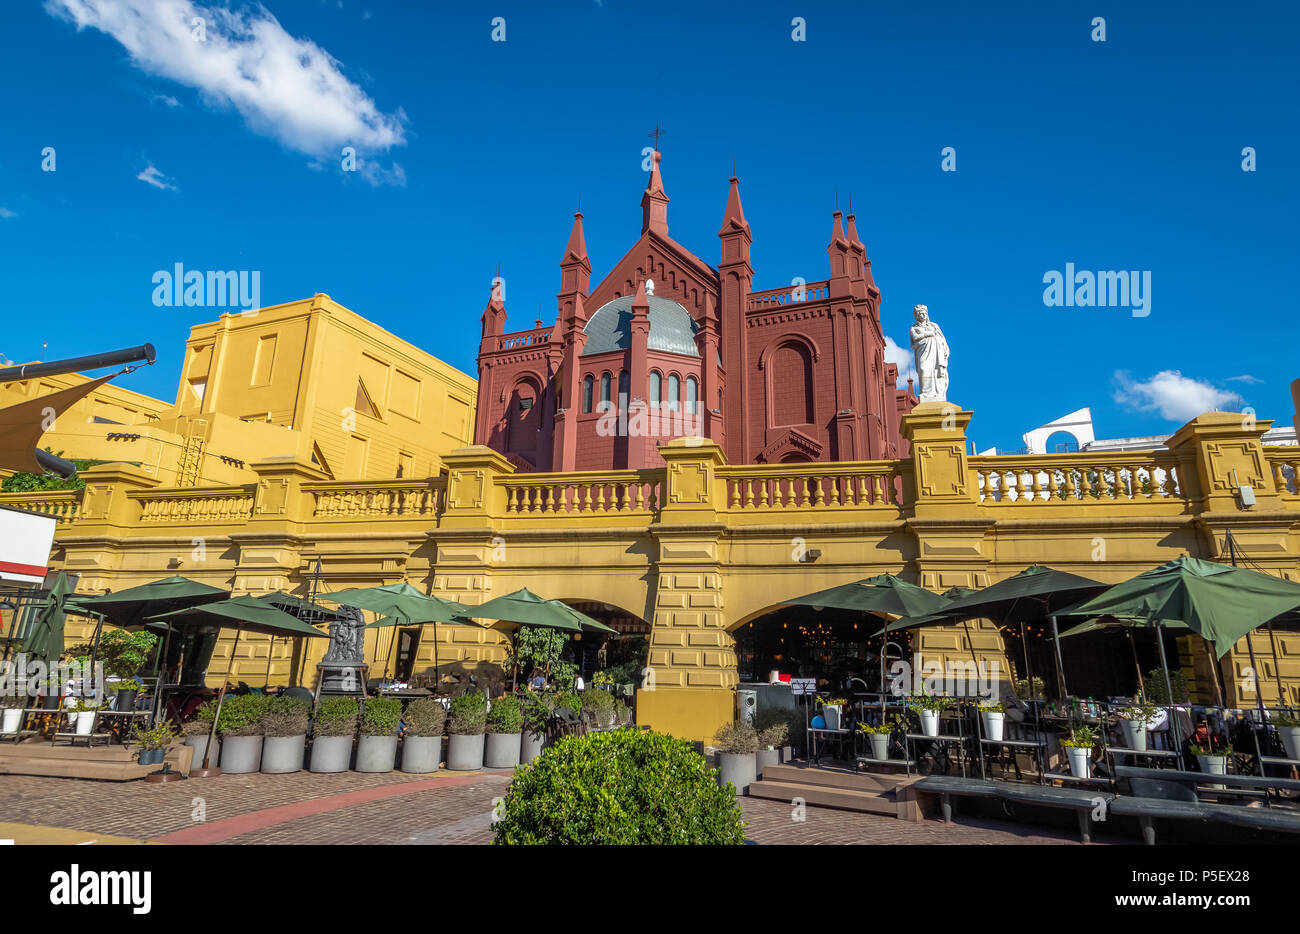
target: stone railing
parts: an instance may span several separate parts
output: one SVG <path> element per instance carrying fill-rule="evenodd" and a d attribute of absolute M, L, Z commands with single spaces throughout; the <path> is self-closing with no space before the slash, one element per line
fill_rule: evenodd
<path fill-rule="evenodd" d="M 1263 448 L 1268 468 L 1277 492 L 1287 499 L 1300 499 L 1300 445 L 1287 445 L 1283 446 L 1267 446 Z"/>
<path fill-rule="evenodd" d="M 365 518 L 393 518 L 436 517 L 444 498 L 446 482 L 442 477 L 423 480 L 398 479 L 389 481 L 330 481 L 304 483 L 303 488 L 312 498 L 312 518 L 329 520 Z"/>
<path fill-rule="evenodd" d="M 1000 456 L 973 456 L 968 460 L 978 482 L 980 501 L 983 506 L 1045 506 L 1055 504 L 1077 506 L 1096 504 L 1157 501 L 1185 502 L 1187 498 L 1181 484 L 1179 460 L 1167 452 L 1118 452 L 1114 453 Z"/>
<path fill-rule="evenodd" d="M 752 292 L 748 294 L 747 309 L 752 310 L 762 310 L 795 304 L 819 301 L 829 297 L 829 282 L 824 280 L 805 284 Z"/>
<path fill-rule="evenodd" d="M 548 343 L 552 328 L 537 328 L 531 330 L 503 335 L 497 338 L 497 345 L 495 349 L 499 351 L 518 350 Z"/>
<path fill-rule="evenodd" d="M 725 482 L 726 500 L 722 507 L 733 513 L 774 512 L 789 510 L 874 509 L 899 512 L 904 502 L 904 475 L 909 462 L 880 461 L 865 462 L 731 466 L 719 468 L 718 475 Z"/>
<path fill-rule="evenodd" d="M 136 501 L 141 509 L 139 520 L 142 524 L 241 523 L 248 520 L 252 512 L 255 490 L 254 485 L 236 486 L 153 489 L 128 493 L 128 499 Z"/>
<path fill-rule="evenodd" d="M 82 494 L 80 490 L 59 491 L 17 493 L 0 495 L 0 504 L 11 508 L 38 513 L 54 517 L 59 525 L 73 522 L 79 508 Z"/>
<path fill-rule="evenodd" d="M 505 510 L 507 517 L 558 515 L 574 516 L 619 515 L 640 515 L 652 518 L 661 506 L 664 471 L 648 469 L 595 472 L 517 474 L 500 477 L 497 482 L 505 489 Z"/>

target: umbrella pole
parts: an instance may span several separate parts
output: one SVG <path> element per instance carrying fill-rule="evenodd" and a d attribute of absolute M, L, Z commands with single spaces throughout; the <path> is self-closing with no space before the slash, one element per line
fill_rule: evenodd
<path fill-rule="evenodd" d="M 99 614 L 93 641 L 90 663 L 90 667 L 92 674 L 92 679 L 97 659 L 97 655 L 102 633 L 104 622 L 104 618 L 103 614 Z"/>
<path fill-rule="evenodd" d="M 1259 668 L 1253 646 L 1252 632 L 1246 634 L 1246 638 L 1252 670 L 1254 674 L 1254 684 L 1258 709 L 1260 714 L 1261 724 L 1265 722 L 1265 714 L 1261 688 L 1260 689 L 1261 672 Z M 1207 641 L 1207 647 L 1210 651 L 1212 663 L 1217 667 L 1217 660 L 1212 649 Z M 1221 701 L 1219 706 L 1223 706 Z"/>
<path fill-rule="evenodd" d="M 210 759 L 215 740 L 215 736 L 230 674 L 233 667 L 235 655 L 242 632 L 242 627 L 236 629 L 236 638 L 232 647 L 232 653 L 231 660 L 219 691 L 217 706 L 215 710 L 203 761 L 202 770 L 204 776 L 219 774 L 219 770 L 211 771 Z"/>
<path fill-rule="evenodd" d="M 1131 626 L 1125 626 L 1130 646 L 1132 659 L 1135 667 L 1139 689 L 1139 696 L 1145 700 L 1146 696 L 1145 686 L 1140 664 L 1138 659 L 1133 631 Z"/>
<path fill-rule="evenodd" d="M 440 682 L 438 646 L 438 637 L 437 622 L 435 619 L 434 624 L 434 633 L 433 644 L 435 667 L 435 675 L 434 679 L 435 693 Z"/>
<path fill-rule="evenodd" d="M 1063 672 L 1063 665 L 1062 656 L 1059 638 L 1059 632 L 1056 615 L 1052 615 L 1050 619 L 1055 652 L 1055 657 L 1057 668 L 1058 687 L 1063 698 L 1068 697 L 1068 692 Z"/>
<path fill-rule="evenodd" d="M 1224 692 L 1220 682 L 1222 673 L 1219 667 L 1219 661 L 1214 646 L 1202 635 L 1202 641 L 1206 649 L 1210 663 L 1212 680 L 1214 685 L 1218 707 L 1224 708 Z M 1256 688 L 1257 700 L 1260 696 L 1258 686 L 1258 670 L 1255 666 L 1253 648 L 1250 653 L 1252 668 L 1256 674 Z M 1248 633 L 1247 638 L 1249 646 L 1250 642 Z"/>
<path fill-rule="evenodd" d="M 162 705 L 163 687 L 166 676 L 166 662 L 169 651 L 170 640 L 172 632 L 172 623 L 168 620 L 158 667 L 153 710 L 152 723 L 156 724 L 165 709 Z"/>
<path fill-rule="evenodd" d="M 1163 642 L 1163 628 L 1158 620 L 1152 618 L 1151 621 L 1154 627 L 1164 681 L 1166 686 L 1170 735 L 1173 740 L 1179 768 L 1183 768 L 1183 762 L 1181 745 L 1182 739 L 1176 729 L 1177 721 L 1166 653 Z"/>
<path fill-rule="evenodd" d="M 265 694 L 265 688 L 270 686 L 269 681 L 271 674 L 272 661 L 275 645 L 275 635 L 270 635 L 270 645 L 268 651 L 268 659 L 264 687 Z"/>

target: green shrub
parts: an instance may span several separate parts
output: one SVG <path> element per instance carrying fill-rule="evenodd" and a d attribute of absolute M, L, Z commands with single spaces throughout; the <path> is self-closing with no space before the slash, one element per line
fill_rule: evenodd
<path fill-rule="evenodd" d="M 132 731 L 132 739 L 143 750 L 166 749 L 178 735 L 170 721 L 165 720 L 152 728 L 134 727 Z"/>
<path fill-rule="evenodd" d="M 197 709 L 192 720 L 187 721 L 181 725 L 182 733 L 187 736 L 202 735 L 206 736 L 210 734 L 210 730 L 215 712 L 216 704 L 215 700 L 208 700 Z"/>
<path fill-rule="evenodd" d="M 422 737 L 441 737 L 445 730 L 446 710 L 438 700 L 432 697 L 423 697 L 412 701 L 406 708 L 404 719 L 407 735 Z"/>
<path fill-rule="evenodd" d="M 398 732 L 402 715 L 402 705 L 400 699 L 391 697 L 378 696 L 367 699 L 362 713 L 360 731 L 362 735 L 375 736 L 395 736 Z"/>
<path fill-rule="evenodd" d="M 1173 700 L 1169 699 L 1166 689 L 1164 673 L 1162 669 L 1153 669 L 1146 674 L 1145 683 L 1147 699 L 1153 704 L 1162 707 L 1188 702 L 1189 698 L 1188 686 L 1186 677 L 1180 669 L 1170 669 L 1169 674 L 1169 680 L 1173 693 Z"/>
<path fill-rule="evenodd" d="M 448 733 L 456 735 L 477 735 L 485 732 L 486 724 L 486 699 L 483 694 L 475 692 L 456 697 L 451 700 L 448 721 Z"/>
<path fill-rule="evenodd" d="M 732 754 L 753 754 L 758 750 L 759 742 L 758 734 L 750 724 L 743 722 L 733 722 L 718 729 L 713 738 L 714 744 L 721 752 Z"/>
<path fill-rule="evenodd" d="M 789 737 L 789 726 L 787 721 L 783 718 L 774 722 L 762 729 L 757 731 L 759 744 L 762 748 L 773 749 L 779 749 L 785 745 Z"/>
<path fill-rule="evenodd" d="M 615 715 L 617 723 L 625 725 L 631 722 L 631 708 L 623 701 L 620 699 L 615 702 Z"/>
<path fill-rule="evenodd" d="M 103 632 L 96 655 L 97 662 L 102 663 L 106 675 L 125 679 L 134 677 L 151 658 L 158 638 L 155 634 L 143 629 L 133 633 L 121 629 L 113 628 Z M 91 656 L 93 647 L 89 642 L 70 647 L 65 654 L 72 656 Z"/>
<path fill-rule="evenodd" d="M 262 719 L 264 734 L 271 737 L 290 737 L 304 735 L 307 731 L 311 705 L 308 700 L 286 696 L 277 696 L 269 699 L 264 710 Z"/>
<path fill-rule="evenodd" d="M 509 695 L 492 700 L 491 706 L 486 715 L 486 732 L 503 734 L 521 733 L 523 721 L 523 714 L 521 702 L 517 697 Z"/>
<path fill-rule="evenodd" d="M 576 714 L 582 712 L 582 699 L 576 692 L 570 691 L 565 692 L 561 692 L 554 696 L 554 701 L 553 710 L 560 707 L 565 707 L 571 710 Z"/>
<path fill-rule="evenodd" d="M 494 826 L 496 844 L 656 845 L 679 844 L 743 844 L 745 827 L 734 790 L 717 786 L 717 774 L 687 741 L 647 731 L 618 730 L 568 737 L 546 749 L 539 758 L 517 770 L 505 795 L 502 818 Z"/>
<path fill-rule="evenodd" d="M 329 696 L 321 699 L 317 707 L 314 722 L 314 736 L 351 736 L 356 732 L 359 707 L 357 698 L 344 696 Z"/>
<path fill-rule="evenodd" d="M 552 709 L 551 705 L 554 701 L 554 695 L 547 696 L 539 694 L 531 690 L 526 689 L 523 696 L 522 705 L 523 729 L 535 735 L 541 735 L 545 733 L 552 715 Z"/>
<path fill-rule="evenodd" d="M 588 715 L 601 727 L 607 726 L 615 710 L 615 702 L 613 696 L 607 691 L 597 688 L 593 688 L 583 692 L 580 700 L 582 713 Z"/>
<path fill-rule="evenodd" d="M 218 730 L 225 736 L 242 736 L 261 735 L 263 730 L 262 719 L 269 698 L 263 695 L 249 694 L 245 695 L 227 695 L 222 702 L 218 723 Z"/>

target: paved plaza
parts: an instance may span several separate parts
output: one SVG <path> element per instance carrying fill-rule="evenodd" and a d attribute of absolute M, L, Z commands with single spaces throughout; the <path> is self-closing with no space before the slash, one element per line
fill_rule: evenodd
<path fill-rule="evenodd" d="M 493 801 L 505 793 L 510 772 L 442 773 L 432 776 L 363 773 L 266 775 L 227 775 L 158 785 L 0 775 L 0 839 L 13 839 L 18 843 L 291 844 L 489 844 Z M 790 804 L 747 797 L 742 802 L 749 838 L 760 844 L 1078 844 L 1073 834 L 1005 821 L 966 819 L 951 825 L 933 820 L 913 824 L 889 817 L 809 807 L 801 820 L 794 820 Z"/>

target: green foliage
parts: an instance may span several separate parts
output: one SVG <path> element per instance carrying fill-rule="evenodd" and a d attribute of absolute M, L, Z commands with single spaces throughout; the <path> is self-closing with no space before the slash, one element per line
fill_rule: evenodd
<path fill-rule="evenodd" d="M 976 704 L 978 710 L 983 713 L 996 713 L 1005 712 L 1006 708 L 1004 703 L 993 701 L 981 701 Z"/>
<path fill-rule="evenodd" d="M 53 475 L 24 472 L 17 472 L 0 482 L 0 492 L 9 493 L 17 493 L 85 489 L 86 482 L 79 472 L 86 468 L 108 462 L 103 460 L 81 459 L 69 459 L 79 473 L 66 480 Z M 54 453 L 46 446 L 46 453 Z M 62 456 L 63 451 L 59 451 L 55 456 Z"/>
<path fill-rule="evenodd" d="M 544 627 L 522 626 L 515 635 L 514 644 L 514 656 L 520 666 L 528 670 L 539 669 L 548 672 L 559 659 L 568 639 L 567 634 L 562 631 Z"/>
<path fill-rule="evenodd" d="M 541 735 L 545 733 L 552 715 L 552 707 L 547 703 L 548 698 L 532 690 L 525 689 L 522 700 L 522 710 L 523 726 L 526 731 L 535 735 Z M 554 695 L 549 698 L 553 701 Z"/>
<path fill-rule="evenodd" d="M 456 697 L 451 700 L 448 721 L 448 733 L 455 735 L 476 735 L 484 733 L 486 728 L 486 699 L 483 694 L 475 692 Z"/>
<path fill-rule="evenodd" d="M 1229 745 L 1224 745 L 1216 747 L 1206 746 L 1191 744 L 1191 750 L 1194 755 L 1202 756 L 1223 757 L 1230 756 L 1233 752 L 1233 748 Z"/>
<path fill-rule="evenodd" d="M 99 702 L 92 700 L 79 698 L 65 708 L 70 712 L 77 713 L 92 711 L 101 709 L 104 705 Z"/>
<path fill-rule="evenodd" d="M 615 711 L 615 702 L 613 696 L 603 689 L 593 688 L 583 692 L 581 696 L 581 709 L 583 714 L 589 716 L 600 727 L 608 726 L 611 718 Z"/>
<path fill-rule="evenodd" d="M 1119 718 L 1144 724 L 1151 720 L 1157 713 L 1158 707 L 1143 698 L 1134 703 L 1116 711 Z"/>
<path fill-rule="evenodd" d="M 1188 686 L 1185 674 L 1180 669 L 1172 669 L 1169 673 L 1169 679 L 1173 694 L 1172 702 L 1166 689 L 1163 669 L 1153 669 L 1145 675 L 1146 692 L 1149 700 L 1157 706 L 1164 707 L 1174 704 L 1185 703 L 1189 700 Z"/>
<path fill-rule="evenodd" d="M 557 690 L 564 692 L 570 692 L 575 689 L 578 666 L 569 662 L 556 662 L 551 668 L 552 680 Z"/>
<path fill-rule="evenodd" d="M 1070 748 L 1093 748 L 1095 745 L 1095 737 L 1093 731 L 1088 726 L 1081 726 L 1072 730 L 1067 737 L 1060 741 L 1062 746 Z"/>
<path fill-rule="evenodd" d="M 558 693 L 555 697 L 553 709 L 561 707 L 566 707 L 576 714 L 582 711 L 582 699 L 576 692 L 572 691 Z"/>
<path fill-rule="evenodd" d="M 311 707 L 309 700 L 287 696 L 276 696 L 269 699 L 265 706 L 262 721 L 265 735 L 271 737 L 288 737 L 306 735 Z"/>
<path fill-rule="evenodd" d="M 193 719 L 185 722 L 181 725 L 182 733 L 187 736 L 202 735 L 209 735 L 216 708 L 216 700 L 207 700 L 196 711 Z"/>
<path fill-rule="evenodd" d="M 716 732 L 713 738 L 713 742 L 720 752 L 735 754 L 752 754 L 758 750 L 759 742 L 758 734 L 750 724 L 738 721 L 720 727 Z"/>
<path fill-rule="evenodd" d="M 953 708 L 956 702 L 955 698 L 930 694 L 914 696 L 909 698 L 907 706 L 914 711 L 941 711 Z"/>
<path fill-rule="evenodd" d="M 392 697 L 376 696 L 367 700 L 362 711 L 360 729 L 361 735 L 378 736 L 393 736 L 397 734 L 400 726 L 402 714 L 402 705 L 400 699 Z"/>
<path fill-rule="evenodd" d="M 1033 693 L 1030 694 L 1028 678 L 1017 679 L 1014 683 L 1014 689 L 1017 697 L 1026 700 L 1045 698 L 1045 683 L 1042 677 L 1034 676 L 1033 681 Z"/>
<path fill-rule="evenodd" d="M 129 692 L 133 691 L 138 692 L 143 691 L 145 687 L 143 683 L 137 679 L 131 678 L 116 682 L 110 686 L 118 692 Z"/>
<path fill-rule="evenodd" d="M 421 697 L 410 702 L 405 710 L 404 719 L 407 735 L 422 737 L 441 737 L 445 730 L 447 712 L 439 700 L 432 697 Z"/>
<path fill-rule="evenodd" d="M 762 707 L 755 713 L 754 726 L 758 733 L 760 744 L 777 748 L 785 746 L 798 731 L 802 731 L 803 723 L 799 711 L 791 708 L 775 707 Z"/>
<path fill-rule="evenodd" d="M 718 786 L 716 774 L 686 741 L 651 732 L 620 730 L 568 737 L 546 749 L 539 758 L 517 770 L 504 798 L 503 817 L 494 826 L 496 844 L 653 845 L 686 844 L 735 845 L 744 843 L 744 824 L 734 790 Z"/>
<path fill-rule="evenodd" d="M 1278 713 L 1273 719 L 1274 726 L 1288 728 L 1300 727 L 1300 717 L 1289 713 Z"/>
<path fill-rule="evenodd" d="M 615 701 L 615 717 L 617 723 L 625 725 L 631 722 L 631 707 L 620 699 Z"/>
<path fill-rule="evenodd" d="M 507 734 L 518 733 L 522 731 L 523 719 L 522 705 L 519 699 L 509 694 L 492 701 L 486 716 L 486 731 L 492 733 Z"/>
<path fill-rule="evenodd" d="M 320 700 L 316 710 L 313 729 L 316 736 L 351 736 L 356 732 L 359 709 L 357 698 L 345 696 L 327 696 Z"/>
<path fill-rule="evenodd" d="M 147 729 L 137 726 L 132 730 L 132 740 L 144 750 L 166 749 L 178 735 L 170 721 L 164 720 L 155 726 Z"/>
<path fill-rule="evenodd" d="M 132 633 L 122 629 L 113 628 L 102 633 L 96 660 L 102 662 L 106 676 L 132 680 L 150 658 L 158 638 L 154 633 L 143 630 Z M 88 642 L 68 648 L 66 655 L 89 659 L 93 646 Z"/>
<path fill-rule="evenodd" d="M 225 736 L 240 736 L 261 735 L 263 730 L 262 720 L 269 698 L 264 695 L 249 694 L 245 695 L 227 695 L 222 704 L 218 721 L 218 730 Z"/>
<path fill-rule="evenodd" d="M 824 699 L 818 696 L 815 699 L 818 706 L 837 706 L 842 707 L 847 703 L 847 699 L 840 697 L 829 697 Z"/>
<path fill-rule="evenodd" d="M 893 723 L 887 723 L 879 725 L 875 725 L 859 722 L 858 725 L 860 732 L 869 735 L 890 735 L 893 731 Z"/>

